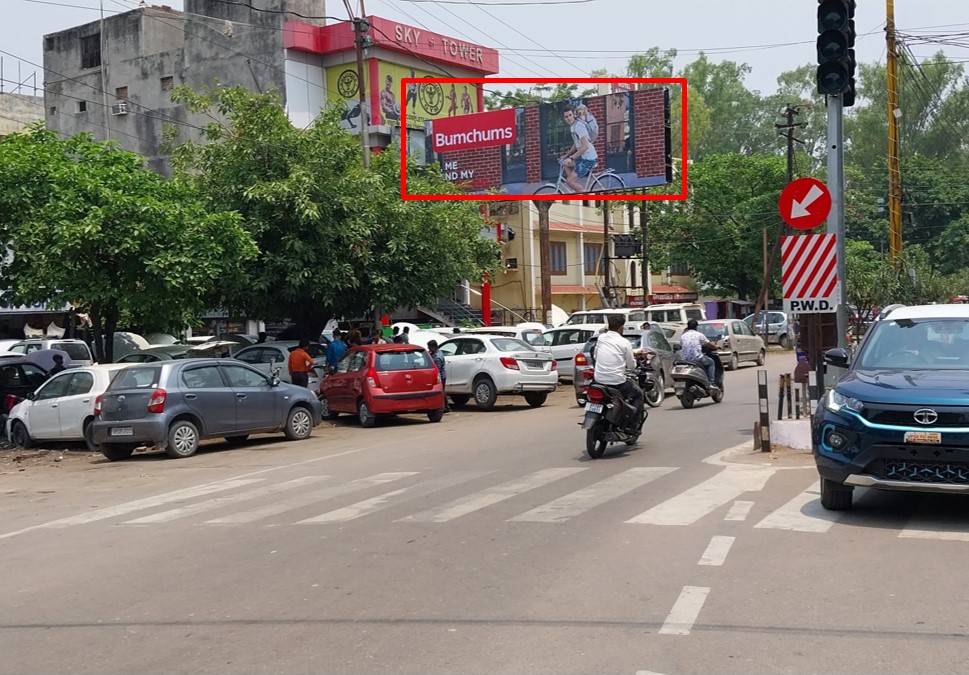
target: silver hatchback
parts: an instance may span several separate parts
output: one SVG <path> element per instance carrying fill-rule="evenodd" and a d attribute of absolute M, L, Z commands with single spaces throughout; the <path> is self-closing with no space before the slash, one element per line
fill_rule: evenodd
<path fill-rule="evenodd" d="M 168 456 L 181 458 L 193 455 L 203 438 L 223 437 L 230 442 L 244 441 L 250 434 L 283 431 L 289 440 L 301 440 L 309 437 L 313 429 L 321 420 L 320 402 L 309 389 L 281 382 L 243 363 L 222 359 L 194 359 L 132 365 L 118 373 L 106 390 L 96 401 L 93 435 L 103 454 L 110 460 L 128 459 L 136 447 L 150 445 L 166 450 Z"/>

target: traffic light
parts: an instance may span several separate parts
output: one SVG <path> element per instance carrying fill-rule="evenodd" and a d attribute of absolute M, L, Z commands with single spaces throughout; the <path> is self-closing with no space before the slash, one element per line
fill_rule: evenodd
<path fill-rule="evenodd" d="M 817 81 L 819 93 L 826 95 L 843 95 L 843 106 L 848 107 L 853 106 L 855 97 L 855 71 L 856 65 L 854 47 L 856 35 L 854 17 L 856 6 L 856 0 L 819 0 L 817 51 L 818 60 Z"/>

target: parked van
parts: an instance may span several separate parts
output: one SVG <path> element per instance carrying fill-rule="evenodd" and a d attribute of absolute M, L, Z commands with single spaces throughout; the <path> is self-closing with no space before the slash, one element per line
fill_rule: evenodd
<path fill-rule="evenodd" d="M 663 324 L 684 325 L 691 319 L 702 321 L 706 319 L 705 310 L 701 304 L 672 303 L 651 305 L 645 310 L 647 321 Z"/>

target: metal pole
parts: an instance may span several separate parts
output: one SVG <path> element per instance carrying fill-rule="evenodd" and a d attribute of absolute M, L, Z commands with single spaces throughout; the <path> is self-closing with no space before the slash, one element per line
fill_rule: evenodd
<path fill-rule="evenodd" d="M 838 347 L 843 349 L 847 347 L 847 309 L 845 303 L 846 269 L 845 250 L 845 215 L 844 182 L 843 117 L 843 103 L 841 95 L 829 95 L 827 99 L 827 182 L 832 201 L 831 209 L 827 223 L 827 233 L 836 235 L 837 272 L 839 289 L 837 317 Z"/>
<path fill-rule="evenodd" d="M 110 130 L 109 126 L 110 116 L 110 111 L 108 106 L 107 91 L 106 66 L 105 61 L 106 57 L 105 44 L 105 25 L 103 0 L 100 3 L 100 31 L 99 35 L 100 47 L 100 66 L 102 99 L 105 134 L 106 139 L 110 141 Z"/>
<path fill-rule="evenodd" d="M 896 37 L 894 11 L 894 0 L 886 0 L 887 17 L 886 22 L 887 52 L 887 80 L 889 147 L 888 159 L 889 165 L 889 212 L 890 234 L 890 254 L 893 264 L 899 264 L 902 248 L 902 221 L 901 204 L 900 149 L 898 121 L 899 107 L 899 99 Z"/>
<path fill-rule="evenodd" d="M 761 452 L 770 452 L 771 448 L 770 437 L 770 422 L 768 392 L 767 369 L 761 369 L 757 371 L 758 381 L 759 413 Z"/>
<path fill-rule="evenodd" d="M 603 234 L 604 238 L 603 245 L 603 286 L 605 297 L 607 301 L 607 308 L 611 308 L 612 302 L 612 297 L 610 266 L 610 211 L 608 202 L 604 202 L 603 213 Z"/>
<path fill-rule="evenodd" d="M 369 135 L 370 117 L 367 104 L 366 87 L 364 75 L 364 46 L 363 48 L 365 18 L 354 18 L 353 23 L 356 36 L 355 42 L 359 100 L 361 111 L 361 138 L 364 168 L 369 170 L 370 162 L 370 139 Z M 402 142 L 406 143 L 406 130 L 404 130 L 405 137 Z"/>
<path fill-rule="evenodd" d="M 549 212 L 552 202 L 548 200 L 536 200 L 535 204 L 539 214 L 539 238 L 541 285 L 541 298 L 542 310 L 540 322 L 546 325 L 550 325 L 550 316 L 552 303 L 551 298 L 550 240 L 549 219 Z"/>
<path fill-rule="evenodd" d="M 642 244 L 642 263 L 641 268 L 642 284 L 644 296 L 644 306 L 648 304 L 650 274 L 649 263 L 649 219 L 648 208 L 644 203 L 639 207 L 640 225 Z"/>

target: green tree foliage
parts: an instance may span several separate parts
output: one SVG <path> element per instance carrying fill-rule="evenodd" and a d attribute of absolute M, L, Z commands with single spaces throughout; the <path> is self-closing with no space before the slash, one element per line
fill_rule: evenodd
<path fill-rule="evenodd" d="M 339 127 L 337 110 L 327 112 L 305 130 L 293 127 L 275 95 L 253 94 L 241 88 L 221 88 L 211 97 L 180 87 L 173 98 L 200 112 L 214 107 L 226 122 L 214 122 L 206 128 L 204 143 L 184 143 L 174 153 L 177 180 L 198 190 L 212 211 L 237 211 L 259 247 L 260 255 L 246 265 L 234 283 L 225 285 L 222 305 L 268 320 L 292 319 L 303 337 L 316 338 L 332 316 L 361 316 L 372 311 L 417 306 L 450 294 L 462 279 L 478 280 L 497 265 L 497 244 L 480 236 L 484 222 L 477 204 L 471 202 L 405 201 L 400 198 L 401 167 L 398 153 L 391 150 L 374 157 L 370 171 L 363 169 L 359 140 Z M 408 167 L 408 190 L 433 194 L 457 191 L 438 171 Z"/>
<path fill-rule="evenodd" d="M 11 254 L 0 269 L 4 287 L 18 303 L 72 304 L 92 314 L 98 360 L 112 361 L 113 333 L 121 320 L 179 331 L 203 313 L 214 288 L 257 252 L 237 213 L 208 213 L 188 185 L 172 183 L 144 168 L 144 158 L 108 143 L 95 142 L 86 133 L 64 140 L 38 126 L 0 141 L 0 237 L 10 244 Z"/>

